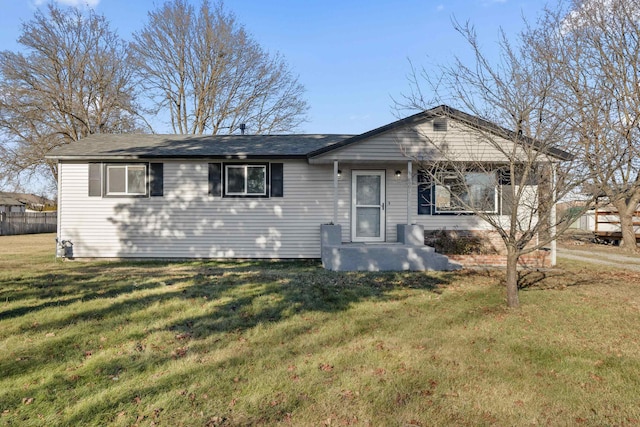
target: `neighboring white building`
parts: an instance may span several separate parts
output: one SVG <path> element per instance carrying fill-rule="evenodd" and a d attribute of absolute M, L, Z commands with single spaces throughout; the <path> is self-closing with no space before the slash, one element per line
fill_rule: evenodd
<path fill-rule="evenodd" d="M 384 243 L 398 242 L 397 224 L 419 224 L 426 230 L 450 229 L 485 230 L 489 227 L 476 216 L 461 213 L 447 201 L 446 190 L 418 183 L 417 158 L 428 160 L 420 134 L 443 138 L 452 150 L 458 150 L 461 161 L 470 156 L 494 165 L 502 160 L 500 154 L 470 137 L 470 116 L 446 106 L 440 106 L 360 135 L 243 135 L 209 136 L 100 134 L 54 149 L 47 157 L 58 161 L 58 238 L 73 242 L 73 257 L 145 258 L 321 258 L 320 225 L 330 223 L 341 225 L 341 242 Z M 486 172 L 494 178 L 472 177 L 490 187 L 480 189 L 496 196 L 487 208 L 501 216 L 500 186 L 494 172 Z M 558 150 L 549 155 L 561 159 L 567 154 Z"/>

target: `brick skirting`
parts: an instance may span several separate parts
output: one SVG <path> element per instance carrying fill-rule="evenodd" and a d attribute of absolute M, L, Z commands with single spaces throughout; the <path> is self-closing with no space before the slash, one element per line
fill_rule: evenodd
<path fill-rule="evenodd" d="M 450 260 L 461 264 L 465 267 L 506 267 L 506 256 L 499 254 L 482 254 L 460 255 L 451 255 L 445 254 Z M 533 268 L 547 268 L 551 267 L 551 255 L 549 251 L 539 250 L 534 252 L 521 256 L 519 260 L 519 265 L 524 267 Z"/>

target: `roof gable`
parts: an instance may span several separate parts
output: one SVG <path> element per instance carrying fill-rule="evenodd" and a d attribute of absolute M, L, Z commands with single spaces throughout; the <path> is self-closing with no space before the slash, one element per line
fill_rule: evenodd
<path fill-rule="evenodd" d="M 420 125 L 440 117 L 445 117 L 450 118 L 470 128 L 488 132 L 507 141 L 512 141 L 516 138 L 516 133 L 485 120 L 445 105 L 440 106 L 421 112 L 359 135 L 354 136 L 350 138 L 329 146 L 323 147 L 307 155 L 310 159 L 323 157 L 329 153 L 336 152 L 347 147 L 356 145 L 365 141 L 369 141 L 377 137 L 394 132 L 400 132 L 404 129 L 417 129 Z M 540 142 L 522 135 L 517 135 L 517 139 L 524 145 L 530 145 L 540 150 L 545 149 L 547 154 L 555 158 L 562 160 L 568 160 L 572 158 L 571 154 L 556 148 L 543 147 Z"/>

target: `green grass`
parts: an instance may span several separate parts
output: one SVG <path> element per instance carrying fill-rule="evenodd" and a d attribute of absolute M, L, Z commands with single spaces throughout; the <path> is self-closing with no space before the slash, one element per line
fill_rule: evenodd
<path fill-rule="evenodd" d="M 55 262 L 53 235 L 0 237 L 0 425 L 349 425 L 636 425 L 640 423 L 640 274 L 597 269 L 571 262 L 556 271 L 524 273 L 521 310 L 507 310 L 499 272 L 415 273 L 337 273 L 324 271 L 317 262 L 144 262 Z"/>

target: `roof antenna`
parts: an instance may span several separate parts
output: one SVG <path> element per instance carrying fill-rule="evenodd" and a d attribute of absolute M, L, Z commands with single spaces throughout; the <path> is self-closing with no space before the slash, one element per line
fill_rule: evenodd
<path fill-rule="evenodd" d="M 239 128 L 241 131 L 241 135 L 244 135 L 245 133 L 246 125 L 245 123 L 241 123 L 239 126 Z"/>

